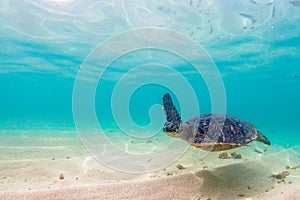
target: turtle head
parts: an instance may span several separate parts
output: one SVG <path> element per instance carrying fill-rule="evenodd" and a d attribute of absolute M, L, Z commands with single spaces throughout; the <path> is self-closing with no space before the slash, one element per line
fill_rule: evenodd
<path fill-rule="evenodd" d="M 173 137 L 177 137 L 179 134 L 178 135 L 180 124 L 181 123 L 173 122 L 167 122 L 164 124 L 163 131 L 164 133 L 169 136 Z"/>

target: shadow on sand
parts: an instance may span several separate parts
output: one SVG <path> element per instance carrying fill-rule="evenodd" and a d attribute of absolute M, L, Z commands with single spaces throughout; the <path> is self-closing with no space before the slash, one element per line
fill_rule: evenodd
<path fill-rule="evenodd" d="M 202 194 L 213 199 L 229 199 L 227 200 L 241 199 L 264 193 L 272 188 L 275 183 L 269 178 L 272 173 L 268 168 L 256 162 L 244 162 L 242 163 L 234 164 L 213 169 L 214 170 L 201 170 L 195 174 L 203 180 L 200 190 Z"/>

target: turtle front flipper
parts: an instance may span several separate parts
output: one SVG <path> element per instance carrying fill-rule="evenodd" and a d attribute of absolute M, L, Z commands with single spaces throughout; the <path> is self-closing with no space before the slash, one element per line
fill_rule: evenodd
<path fill-rule="evenodd" d="M 181 123 L 182 121 L 180 116 L 177 110 L 172 101 L 171 97 L 169 93 L 166 93 L 163 97 L 163 106 L 165 113 L 167 121 L 168 122 L 174 122 Z"/>
<path fill-rule="evenodd" d="M 165 113 L 167 122 L 164 125 L 163 131 L 170 136 L 175 137 L 177 134 L 179 130 L 180 125 L 182 122 L 181 118 L 177 110 L 172 101 L 171 97 L 169 93 L 167 93 L 163 95 L 163 106 Z"/>

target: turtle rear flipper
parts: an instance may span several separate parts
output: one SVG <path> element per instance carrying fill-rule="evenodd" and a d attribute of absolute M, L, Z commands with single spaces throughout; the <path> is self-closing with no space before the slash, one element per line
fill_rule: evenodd
<path fill-rule="evenodd" d="M 261 132 L 257 131 L 257 136 L 256 141 L 263 142 L 264 144 L 271 145 L 271 142 L 266 138 L 268 137 L 264 136 Z"/>
<path fill-rule="evenodd" d="M 178 124 L 182 123 L 181 117 L 180 116 L 177 110 L 172 101 L 171 97 L 169 93 L 167 93 L 163 95 L 163 106 L 165 113 L 167 121 L 167 122 L 171 122 L 178 123 Z"/>

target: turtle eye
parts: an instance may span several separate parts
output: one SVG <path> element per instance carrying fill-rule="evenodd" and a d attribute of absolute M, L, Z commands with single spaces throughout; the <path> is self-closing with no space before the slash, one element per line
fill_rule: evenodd
<path fill-rule="evenodd" d="M 166 132 L 173 133 L 177 132 L 179 127 L 178 124 L 171 122 L 166 122 L 164 125 L 163 131 Z"/>
<path fill-rule="evenodd" d="M 173 129 L 173 124 L 170 122 L 166 122 L 164 125 L 163 131 L 166 132 L 174 132 L 172 131 Z"/>

